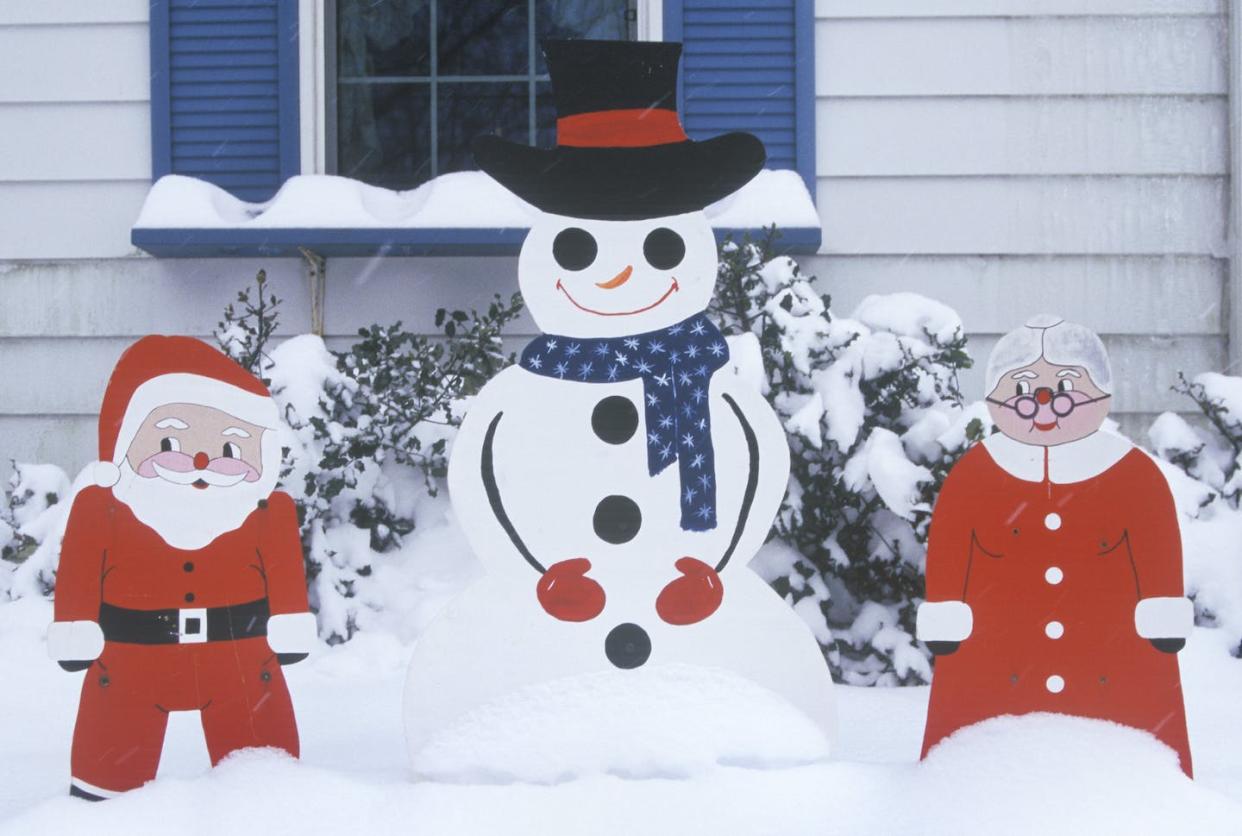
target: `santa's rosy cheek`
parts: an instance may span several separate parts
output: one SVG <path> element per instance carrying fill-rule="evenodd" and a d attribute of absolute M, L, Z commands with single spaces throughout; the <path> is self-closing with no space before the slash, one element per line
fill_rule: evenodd
<path fill-rule="evenodd" d="M 244 481 L 258 481 L 259 473 L 255 467 L 242 459 L 221 456 L 210 461 L 206 469 L 224 475 L 244 475 Z"/>
<path fill-rule="evenodd" d="M 193 457 L 180 451 L 161 451 L 143 460 L 135 472 L 140 476 L 146 478 L 155 478 L 159 475 L 155 468 L 156 464 L 167 470 L 179 472 L 190 472 L 196 469 L 193 462 Z"/>

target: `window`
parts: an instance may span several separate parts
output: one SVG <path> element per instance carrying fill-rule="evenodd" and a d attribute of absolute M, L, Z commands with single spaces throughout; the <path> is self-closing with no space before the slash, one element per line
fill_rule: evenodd
<path fill-rule="evenodd" d="M 478 134 L 495 133 L 511 140 L 542 145 L 553 145 L 555 112 L 539 42 L 545 38 L 633 39 L 636 34 L 634 0 L 337 0 L 329 7 L 328 58 L 328 171 L 392 189 L 409 189 L 443 173 L 472 169 L 469 141 Z"/>

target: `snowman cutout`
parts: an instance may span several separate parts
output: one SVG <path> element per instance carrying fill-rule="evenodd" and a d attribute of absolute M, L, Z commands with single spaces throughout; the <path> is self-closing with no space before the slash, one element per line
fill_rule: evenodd
<path fill-rule="evenodd" d="M 471 711 L 521 689 L 597 672 L 687 665 L 726 670 L 752 681 L 799 709 L 831 740 L 834 714 L 832 680 L 818 643 L 796 613 L 747 564 L 765 540 L 783 497 L 790 467 L 784 430 L 761 394 L 734 374 L 725 340 L 705 314 L 718 272 L 716 239 L 702 208 L 736 191 L 761 169 L 766 155 L 758 138 L 738 132 L 695 143 L 684 135 L 674 104 L 680 44 L 552 40 L 544 44 L 559 114 L 557 148 L 541 150 L 485 136 L 474 147 L 481 168 L 541 211 L 521 248 L 517 277 L 527 306 L 541 334 L 476 396 L 453 445 L 448 478 L 453 509 L 487 574 L 459 596 L 421 636 L 410 664 L 405 701 L 407 735 L 413 760 L 436 733 L 468 718 Z"/>

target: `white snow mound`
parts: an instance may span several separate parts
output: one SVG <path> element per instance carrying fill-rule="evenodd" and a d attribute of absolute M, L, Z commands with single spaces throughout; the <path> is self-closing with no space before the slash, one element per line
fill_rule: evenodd
<path fill-rule="evenodd" d="M 479 707 L 433 737 L 413 758 L 417 776 L 446 782 L 497 783 L 516 781 L 551 784 L 591 775 L 611 775 L 629 778 L 685 778 L 721 765 L 767 768 L 811 763 L 828 757 L 828 743 L 811 719 L 776 694 L 729 671 L 684 665 L 665 665 L 628 671 L 606 671 L 533 685 Z"/>
<path fill-rule="evenodd" d="M 150 190 L 134 228 L 147 229 L 197 228 L 210 229 L 528 228 L 538 211 L 480 171 L 444 174 L 410 191 L 393 191 L 334 175 L 302 175 L 289 178 L 270 201 L 250 204 L 203 180 L 179 175 L 165 175 Z M 775 224 L 781 228 L 818 228 L 821 221 L 807 189 L 797 172 L 765 170 L 733 195 L 705 210 L 713 225 L 720 228 L 758 228 Z"/>
<path fill-rule="evenodd" d="M 1149 734 L 1112 723 L 1054 714 L 997 718 L 963 729 L 936 747 L 916 771 L 911 794 L 902 801 L 925 811 L 925 819 L 909 824 L 921 833 L 1090 834 L 1237 833 L 1238 804 L 1193 782 L 1181 772 L 1176 754 Z"/>

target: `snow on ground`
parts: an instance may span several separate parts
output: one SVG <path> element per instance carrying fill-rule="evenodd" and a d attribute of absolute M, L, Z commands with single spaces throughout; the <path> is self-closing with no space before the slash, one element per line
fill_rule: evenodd
<path fill-rule="evenodd" d="M 159 179 L 149 192 L 134 228 L 322 229 L 327 228 L 527 228 L 537 211 L 483 172 L 456 172 L 439 176 L 413 190 L 398 192 L 333 175 L 302 175 L 289 178 L 273 198 L 265 203 L 245 203 L 205 180 L 170 174 Z M 776 224 L 780 229 L 819 227 L 820 219 L 807 188 L 796 171 L 764 170 L 738 192 L 707 208 L 706 213 L 717 228 L 755 229 Z"/>
<path fill-rule="evenodd" d="M 243 752 L 210 771 L 193 714 L 174 715 L 158 780 L 120 799 L 94 805 L 67 798 L 68 749 L 81 674 L 66 674 L 45 658 L 41 635 L 51 614 L 47 602 L 26 600 L 0 606 L 0 669 L 6 673 L 0 708 L 5 724 L 0 750 L 0 834 L 206 834 L 256 831 L 274 834 L 575 834 L 741 834 L 962 834 L 1237 833 L 1242 826 L 1242 726 L 1234 719 L 1242 684 L 1242 663 L 1228 656 L 1222 632 L 1199 629 L 1182 655 L 1198 781 L 1183 778 L 1172 753 L 1141 733 L 1093 721 L 1047 716 L 996 720 L 964 731 L 917 764 L 927 689 L 840 688 L 840 738 L 832 758 L 798 766 L 760 768 L 704 762 L 705 746 L 680 739 L 633 741 L 627 751 L 660 750 L 664 763 L 646 774 L 636 763 L 609 764 L 590 756 L 599 741 L 587 734 L 577 750 L 572 724 L 557 730 L 551 715 L 573 707 L 567 694 L 538 721 L 579 775 L 550 784 L 545 751 L 528 754 L 522 734 L 464 734 L 440 742 L 439 758 L 492 756 L 535 782 L 471 784 L 411 780 L 399 713 L 408 646 L 383 633 L 365 634 L 287 669 L 302 730 L 304 759 L 299 763 L 272 752 Z M 736 711 L 770 711 L 770 696 L 742 688 Z M 699 689 L 704 678 L 674 671 L 660 687 Z M 746 745 L 776 754 L 797 744 L 773 740 L 770 746 L 752 736 Z M 610 732 L 623 739 L 631 721 L 621 714 Z M 598 699 L 595 689 L 582 687 L 581 700 Z M 657 777 L 620 777 L 618 771 Z M 600 717 L 609 707 L 587 707 Z"/>

